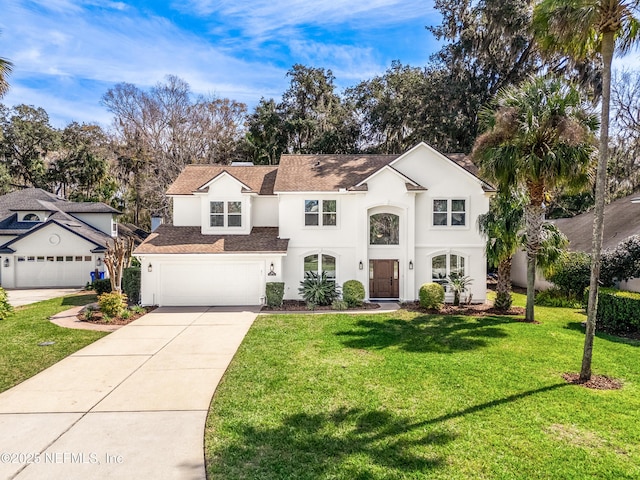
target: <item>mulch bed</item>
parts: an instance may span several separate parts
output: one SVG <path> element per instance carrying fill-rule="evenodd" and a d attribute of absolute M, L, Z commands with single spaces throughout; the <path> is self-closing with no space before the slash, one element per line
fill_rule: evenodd
<path fill-rule="evenodd" d="M 281 307 L 272 308 L 267 306 L 262 306 L 262 311 L 303 311 L 307 312 L 316 311 L 329 311 L 333 310 L 332 305 L 324 306 L 316 306 L 313 310 L 309 309 L 304 301 L 296 300 L 284 300 Z M 349 308 L 348 310 L 362 310 L 377 309 L 381 307 L 375 303 L 365 303 L 360 307 Z"/>
<path fill-rule="evenodd" d="M 401 304 L 401 307 L 407 310 L 412 311 L 430 314 L 453 315 L 478 316 L 494 316 L 498 315 L 515 316 L 525 315 L 525 309 L 521 307 L 512 307 L 506 311 L 500 310 L 495 308 L 489 304 L 474 304 L 455 306 L 451 304 L 444 304 L 440 310 L 421 308 L 418 302 L 406 302 Z"/>
<path fill-rule="evenodd" d="M 592 375 L 590 380 L 586 382 L 580 382 L 578 373 L 565 373 L 561 376 L 569 383 L 582 386 L 586 388 L 601 390 L 614 390 L 622 388 L 622 382 L 603 375 Z"/>
<path fill-rule="evenodd" d="M 92 317 L 89 321 L 84 318 L 84 312 L 87 307 L 84 307 L 78 316 L 78 319 L 82 322 L 105 325 L 126 325 L 157 308 L 156 306 L 143 307 L 144 311 L 140 313 L 135 313 L 131 312 L 131 316 L 127 318 L 113 317 L 108 320 L 104 320 L 102 312 L 94 309 Z M 97 304 L 93 304 L 93 308 L 97 308 Z"/>

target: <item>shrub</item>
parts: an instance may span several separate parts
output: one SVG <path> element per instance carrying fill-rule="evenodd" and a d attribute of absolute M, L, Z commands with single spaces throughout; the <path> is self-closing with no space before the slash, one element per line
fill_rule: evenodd
<path fill-rule="evenodd" d="M 343 299 L 349 307 L 357 307 L 362 306 L 365 296 L 365 289 L 363 285 L 360 281 L 356 280 L 349 280 L 343 283 L 342 294 Z"/>
<path fill-rule="evenodd" d="M 596 328 L 609 333 L 622 334 L 636 333 L 640 332 L 640 293 L 622 291 L 606 288 L 601 288 L 598 294 L 598 305 L 596 323 Z"/>
<path fill-rule="evenodd" d="M 338 298 L 340 294 L 335 282 L 327 278 L 326 272 L 323 271 L 320 275 L 314 272 L 305 272 L 305 279 L 300 284 L 299 293 L 307 304 L 313 304 L 319 306 L 331 305 L 334 300 Z"/>
<path fill-rule="evenodd" d="M 440 309 L 444 301 L 445 292 L 443 286 L 437 283 L 426 283 L 421 286 L 419 292 L 419 301 L 421 307 L 431 309 L 431 308 Z"/>
<path fill-rule="evenodd" d="M 468 286 L 472 283 L 472 279 L 468 276 L 465 276 L 458 274 L 453 273 L 449 276 L 448 281 L 449 285 L 454 293 L 454 297 L 453 306 L 459 306 L 460 302 L 460 294 L 464 292 Z"/>
<path fill-rule="evenodd" d="M 98 279 L 93 282 L 93 287 L 96 292 L 97 295 L 101 295 L 106 293 L 110 293 L 112 291 L 110 279 Z"/>
<path fill-rule="evenodd" d="M 344 310 L 348 309 L 349 306 L 347 302 L 343 300 L 334 300 L 332 304 L 332 309 L 335 310 Z"/>
<path fill-rule="evenodd" d="M 127 298 L 125 294 L 117 292 L 110 292 L 98 296 L 98 303 L 100 311 L 105 315 L 109 317 L 119 317 L 127 307 Z"/>
<path fill-rule="evenodd" d="M 131 304 L 138 304 L 140 301 L 141 277 L 141 271 L 139 267 L 124 268 L 122 282 L 122 290 L 127 296 Z"/>
<path fill-rule="evenodd" d="M 582 308 L 582 301 L 572 295 L 568 295 L 556 287 L 554 287 L 537 293 L 535 297 L 535 304 L 541 306 L 565 308 Z"/>
<path fill-rule="evenodd" d="M 564 252 L 558 261 L 552 273 L 548 276 L 548 280 L 555 284 L 562 293 L 568 298 L 572 298 L 577 299 L 582 298 L 585 289 L 589 286 L 590 280 L 590 256 L 582 252 Z"/>
<path fill-rule="evenodd" d="M 146 312 L 145 308 L 139 305 L 133 305 L 130 309 L 132 313 L 137 314 L 142 314 L 146 313 Z"/>
<path fill-rule="evenodd" d="M 604 252 L 602 258 L 602 265 L 600 275 L 600 281 L 606 286 L 613 286 L 616 280 L 619 281 L 627 280 L 634 277 L 640 277 L 640 235 L 634 235 L 620 242 L 614 249 Z"/>
<path fill-rule="evenodd" d="M 14 308 L 9 303 L 6 291 L 0 286 L 0 320 L 4 320 L 10 315 Z"/>
<path fill-rule="evenodd" d="M 284 282 L 266 282 L 266 302 L 268 307 L 274 308 L 278 308 L 282 306 L 285 286 Z"/>

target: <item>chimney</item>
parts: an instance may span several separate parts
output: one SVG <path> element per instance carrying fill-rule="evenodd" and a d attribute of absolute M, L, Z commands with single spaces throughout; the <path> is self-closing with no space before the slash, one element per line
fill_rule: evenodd
<path fill-rule="evenodd" d="M 151 219 L 151 232 L 154 232 L 158 227 L 164 223 L 163 217 L 156 216 L 152 216 Z"/>

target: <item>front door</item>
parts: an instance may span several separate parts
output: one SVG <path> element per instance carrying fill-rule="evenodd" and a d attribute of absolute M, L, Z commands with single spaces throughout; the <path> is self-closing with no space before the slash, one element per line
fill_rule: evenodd
<path fill-rule="evenodd" d="M 370 298 L 399 298 L 399 264 L 398 260 L 370 260 L 369 265 L 369 275 L 370 279 L 369 290 L 369 294 Z"/>

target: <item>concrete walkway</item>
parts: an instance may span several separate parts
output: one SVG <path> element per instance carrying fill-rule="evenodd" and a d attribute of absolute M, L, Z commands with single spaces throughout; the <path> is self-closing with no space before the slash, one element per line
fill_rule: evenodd
<path fill-rule="evenodd" d="M 14 307 L 21 306 L 71 294 L 81 292 L 82 288 L 44 288 L 42 289 L 6 289 L 8 299 L 10 304 Z"/>
<path fill-rule="evenodd" d="M 248 308 L 162 307 L 88 346 L 42 372 L 0 395 L 0 478 L 19 479 L 181 479 L 205 479 L 203 435 L 208 408 L 218 383 L 259 311 Z"/>

